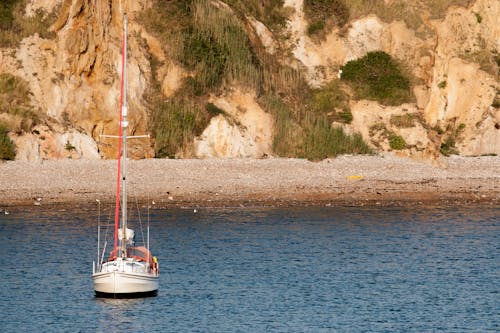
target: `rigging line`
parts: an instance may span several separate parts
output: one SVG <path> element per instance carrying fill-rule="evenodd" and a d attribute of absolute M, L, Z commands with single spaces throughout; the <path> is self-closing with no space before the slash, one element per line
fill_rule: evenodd
<path fill-rule="evenodd" d="M 112 211 L 111 208 L 108 212 L 108 216 L 105 227 L 104 238 L 105 243 L 107 243 L 107 237 L 109 229 L 111 218 Z M 102 257 L 104 256 L 105 248 L 104 246 L 103 249 Z"/>
<path fill-rule="evenodd" d="M 102 251 L 102 256 L 101 254 L 99 259 L 98 257 L 99 271 L 101 268 L 101 266 L 104 260 L 104 256 L 106 251 L 107 240 L 107 236 L 109 229 L 111 217 L 112 210 L 109 210 L 108 215 L 108 216 L 105 227 L 104 238 L 104 245 Z"/>
<path fill-rule="evenodd" d="M 143 229 L 142 224 L 141 214 L 138 203 L 137 196 L 136 197 L 134 192 L 134 194 L 136 206 L 140 228 L 143 243 L 144 247 L 146 244 L 145 242 Z"/>

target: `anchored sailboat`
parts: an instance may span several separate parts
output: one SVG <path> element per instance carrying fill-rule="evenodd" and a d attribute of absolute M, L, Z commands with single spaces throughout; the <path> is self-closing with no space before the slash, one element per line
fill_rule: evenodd
<path fill-rule="evenodd" d="M 109 253 L 109 257 L 105 260 L 106 242 L 101 253 L 99 247 L 100 239 L 98 231 L 98 257 L 93 268 L 93 282 L 96 295 L 106 297 L 139 297 L 156 295 L 159 287 L 159 273 L 156 259 L 149 250 L 149 227 L 148 231 L 148 242 L 142 246 L 136 246 L 134 239 L 134 230 L 127 228 L 127 189 L 126 185 L 127 137 L 127 96 L 126 92 L 127 76 L 127 19 L 125 15 L 124 22 L 122 53 L 122 68 L 119 136 L 114 136 L 119 139 L 118 148 L 118 164 L 117 183 L 113 248 Z M 130 136 L 127 138 L 148 137 L 146 136 Z M 121 191 L 121 205 L 120 202 L 120 189 Z M 120 218 L 120 206 L 121 208 L 121 221 Z"/>

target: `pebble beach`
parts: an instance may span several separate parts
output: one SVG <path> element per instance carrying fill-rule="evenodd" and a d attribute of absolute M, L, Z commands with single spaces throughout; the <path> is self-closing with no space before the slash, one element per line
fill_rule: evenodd
<path fill-rule="evenodd" d="M 129 200 L 143 203 L 152 202 L 159 207 L 177 206 L 182 207 L 225 207 L 307 205 L 382 205 L 457 204 L 480 203 L 497 206 L 500 201 L 500 157 L 493 156 L 475 157 L 463 157 L 455 156 L 444 158 L 438 164 L 425 161 L 418 161 L 387 154 L 376 156 L 342 156 L 317 162 L 298 159 L 273 158 L 261 159 L 218 159 L 192 160 L 160 159 L 130 160 L 127 164 L 127 181 Z M 75 204 L 95 204 L 96 200 L 113 203 L 116 189 L 116 160 L 72 160 L 68 159 L 37 162 L 7 161 L 0 164 L 0 209 L 11 206 Z"/>

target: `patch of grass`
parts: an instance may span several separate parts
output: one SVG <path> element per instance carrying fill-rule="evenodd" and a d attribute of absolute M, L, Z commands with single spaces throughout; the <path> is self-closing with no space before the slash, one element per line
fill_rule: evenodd
<path fill-rule="evenodd" d="M 331 126 L 332 122 L 326 113 L 311 109 L 312 106 L 292 107 L 288 105 L 279 96 L 267 95 L 263 99 L 264 108 L 272 114 L 275 121 L 274 128 L 275 134 L 273 142 L 273 150 L 278 156 L 287 157 L 295 157 L 306 158 L 312 160 L 319 160 L 330 157 L 334 157 L 341 154 L 368 154 L 372 152 L 371 148 L 364 142 L 360 134 L 348 135 L 340 128 L 334 128 Z"/>
<path fill-rule="evenodd" d="M 483 41 L 480 41 L 480 49 L 477 51 L 469 53 L 465 53 L 461 55 L 461 59 L 462 58 L 467 61 L 479 64 L 480 69 L 496 77 L 500 77 L 500 67 L 499 63 L 500 61 L 500 57 L 493 52 L 487 49 L 485 45 L 484 39 Z"/>
<path fill-rule="evenodd" d="M 218 89 L 223 82 L 230 83 L 235 81 L 251 87 L 258 87 L 260 78 L 260 63 L 253 50 L 243 25 L 233 13 L 223 7 L 219 8 L 207 0 L 178 1 L 156 1 L 151 9 L 139 17 L 141 21 L 149 31 L 159 38 L 163 45 L 170 46 L 165 51 L 173 56 L 177 61 L 194 73 L 192 85 L 198 96 Z M 169 22 L 176 21 L 173 30 Z"/>
<path fill-rule="evenodd" d="M 248 14 L 254 17 L 265 25 L 271 30 L 279 32 L 286 26 L 286 20 L 289 16 L 291 14 L 288 8 L 284 7 L 284 0 L 227 0 L 223 1 L 230 6 L 236 13 L 239 17 L 243 17 Z"/>
<path fill-rule="evenodd" d="M 357 19 L 372 13 L 376 15 L 384 22 L 404 21 L 408 27 L 416 31 L 418 35 L 424 37 L 433 33 L 431 28 L 425 25 L 421 15 L 426 11 L 434 19 L 443 19 L 448 8 L 453 5 L 456 6 L 468 7 L 474 0 L 426 0 L 409 2 L 405 0 L 395 0 L 391 1 L 377 0 L 350 0 L 345 2 L 350 11 L 350 19 Z"/>
<path fill-rule="evenodd" d="M 169 46 L 163 50 L 193 74 L 185 78 L 182 86 L 171 100 L 166 99 L 162 94 L 156 74 L 162 64 L 156 59 L 152 59 L 152 83 L 147 94 L 150 109 L 149 120 L 155 140 L 156 157 L 173 157 L 181 151 L 188 152 L 195 136 L 201 134 L 211 118 L 219 112 L 214 105 L 206 104 L 208 93 L 219 92 L 223 85 L 237 84 L 252 87 L 258 90 L 262 81 L 262 67 L 253 50 L 243 25 L 233 13 L 223 6 L 219 8 L 207 0 L 195 0 L 187 1 L 176 0 L 172 1 L 155 1 L 152 8 L 141 15 L 140 20 L 152 34 L 156 36 L 163 45 Z M 177 22 L 171 27 L 173 21 Z"/>
<path fill-rule="evenodd" d="M 304 11 L 307 19 L 310 23 L 308 29 L 308 34 L 312 35 L 326 28 L 325 27 L 334 25 L 341 27 L 347 23 L 349 18 L 349 10 L 344 0 L 304 0 Z"/>
<path fill-rule="evenodd" d="M 311 92 L 310 102 L 306 103 L 310 106 L 311 111 L 317 114 L 326 116 L 333 121 L 339 121 L 345 123 L 350 123 L 352 120 L 352 115 L 349 104 L 349 96 L 343 91 L 339 81 L 333 80 L 321 88 L 313 89 Z"/>
<path fill-rule="evenodd" d="M 438 87 L 441 89 L 445 89 L 447 85 L 447 81 L 446 80 L 442 80 L 444 81 L 439 82 Z"/>
<path fill-rule="evenodd" d="M 24 1 L 18 0 L 3 0 L 1 4 L 0 5 L 0 29 L 2 30 L 6 30 L 10 28 L 11 28 L 15 21 L 14 11 L 19 4 L 23 2 Z"/>
<path fill-rule="evenodd" d="M 6 126 L 4 124 L 0 123 L 0 159 L 5 160 L 14 160 L 16 155 L 15 146 L 11 139 L 9 138 L 8 134 L 8 130 Z"/>
<path fill-rule="evenodd" d="M 392 115 L 390 119 L 390 123 L 395 126 L 399 128 L 410 128 L 415 126 L 415 122 L 420 120 L 420 117 L 418 113 L 407 113 L 409 114 L 397 115 Z"/>
<path fill-rule="evenodd" d="M 407 145 L 406 142 L 403 137 L 402 137 L 398 135 L 391 135 L 389 138 L 389 144 L 391 149 L 396 150 L 400 150 L 405 149 Z"/>
<path fill-rule="evenodd" d="M 28 17 L 24 16 L 24 9 L 26 6 L 26 0 L 3 0 L 0 6 L 0 47 L 16 47 L 23 38 L 38 33 L 40 37 L 50 39 L 55 37 L 54 33 L 49 31 L 48 28 L 55 22 L 56 18 L 55 11 L 48 13 L 42 10 L 38 10 L 33 17 Z"/>
<path fill-rule="evenodd" d="M 351 136 L 345 134 L 342 128 L 332 128 L 331 123 L 326 117 L 319 117 L 307 120 L 303 149 L 304 155 L 302 157 L 312 160 L 321 160 L 327 158 L 349 153 L 356 154 L 366 154 L 371 153 L 371 150 L 363 140 L 361 134 L 355 134 Z"/>
<path fill-rule="evenodd" d="M 386 53 L 381 51 L 367 53 L 364 57 L 356 60 L 349 61 L 346 65 L 342 67 L 342 74 L 341 79 L 349 84 L 354 88 L 356 99 L 366 99 L 375 100 L 387 105 L 398 105 L 411 101 L 410 83 L 409 79 L 403 75 L 399 64 Z"/>
<path fill-rule="evenodd" d="M 432 18 L 443 18 L 445 15 L 449 7 L 453 6 L 466 7 L 466 8 L 474 2 L 474 0 L 425 0 L 423 2 L 430 13 Z"/>
<path fill-rule="evenodd" d="M 324 21 L 332 17 L 334 18 L 338 26 L 342 26 L 348 22 L 349 16 L 349 10 L 346 4 L 343 0 L 304 0 L 304 11 L 307 18 L 311 21 Z"/>
<path fill-rule="evenodd" d="M 282 157 L 297 157 L 302 151 L 304 132 L 298 121 L 298 116 L 293 108 L 289 107 L 278 95 L 266 95 L 261 98 L 261 103 L 263 104 L 263 108 L 272 114 L 274 121 L 274 134 L 272 146 L 274 153 Z"/>
<path fill-rule="evenodd" d="M 325 114 L 335 110 L 334 108 L 343 106 L 348 104 L 348 98 L 344 92 L 340 88 L 338 84 L 334 81 L 333 81 L 321 88 L 312 90 L 312 96 L 311 107 L 314 112 Z"/>
<path fill-rule="evenodd" d="M 457 141 L 460 139 L 460 135 L 466 127 L 466 125 L 462 123 L 457 126 L 452 125 L 454 124 L 449 124 L 444 132 L 444 138 L 440 146 L 440 153 L 445 156 L 449 156 L 453 154 L 460 154 L 456 146 Z"/>
<path fill-rule="evenodd" d="M 346 2 L 350 12 L 350 19 L 356 19 L 373 13 L 383 21 L 388 23 L 399 20 L 405 22 L 407 26 L 416 31 L 425 27 L 420 16 L 421 8 L 418 3 L 414 2 L 409 3 L 409 2 L 402 0 L 391 1 L 387 3 L 383 0 L 350 0 Z"/>
<path fill-rule="evenodd" d="M 338 113 L 338 115 L 340 118 L 341 122 L 348 124 L 349 124 L 352 122 L 353 118 L 353 116 L 350 110 L 346 110 Z"/>
<path fill-rule="evenodd" d="M 38 115 L 30 104 L 30 91 L 27 82 L 16 76 L 6 73 L 0 73 L 0 113 L 6 114 L 10 118 L 21 118 L 20 128 L 13 127 L 9 129 L 16 132 L 19 131 L 28 131 L 40 121 L 39 116 Z"/>
<path fill-rule="evenodd" d="M 187 100 L 170 103 L 166 102 L 158 106 L 153 115 L 153 132 L 155 139 L 155 149 L 156 157 L 162 158 L 166 157 L 173 158 L 182 150 L 188 148 L 193 141 L 194 137 L 201 134 L 208 124 L 209 118 L 193 103 Z M 164 126 L 164 124 L 169 124 L 169 126 Z"/>
<path fill-rule="evenodd" d="M 407 148 L 407 144 L 403 137 L 399 135 L 388 129 L 385 124 L 381 122 L 375 124 L 370 127 L 369 132 L 370 137 L 376 137 L 377 135 L 378 139 L 377 141 L 375 138 L 372 139 L 372 143 L 377 147 L 381 147 L 380 142 L 378 141 L 383 141 L 387 140 L 391 149 L 396 150 L 401 150 Z"/>

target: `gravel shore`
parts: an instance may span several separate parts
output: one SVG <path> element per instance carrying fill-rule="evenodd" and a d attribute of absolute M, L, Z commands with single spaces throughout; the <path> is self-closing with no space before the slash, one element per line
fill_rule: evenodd
<path fill-rule="evenodd" d="M 205 206 L 314 205 L 383 205 L 472 203 L 477 202 L 498 206 L 500 199 L 500 157 L 451 157 L 444 159 L 441 167 L 434 166 L 428 162 L 421 162 L 388 154 L 383 156 L 343 156 L 318 162 L 296 159 L 271 158 L 267 159 L 217 159 L 195 160 L 152 159 L 127 162 L 129 199 L 144 202 L 149 199 L 161 207 L 174 205 L 189 207 Z M 116 160 L 58 160 L 39 163 L 15 161 L 0 163 L 0 207 L 41 204 L 93 204 L 97 198 L 103 202 L 113 202 L 116 185 Z"/>

